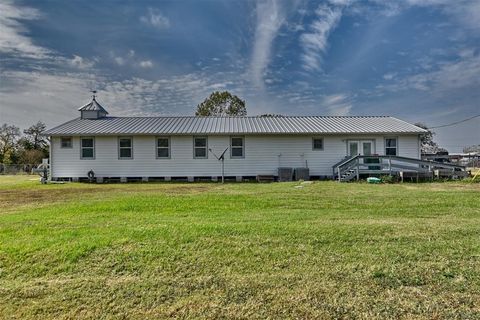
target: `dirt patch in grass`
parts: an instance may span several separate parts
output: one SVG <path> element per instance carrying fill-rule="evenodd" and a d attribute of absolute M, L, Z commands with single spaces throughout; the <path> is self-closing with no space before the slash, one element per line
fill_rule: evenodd
<path fill-rule="evenodd" d="M 24 189 L 0 190 L 0 212 L 7 213 L 17 211 L 29 207 L 42 207 L 46 205 L 50 205 L 55 203 L 66 202 L 70 201 L 70 200 L 88 196 L 99 192 L 99 190 L 90 188 L 77 188 L 75 189 L 69 188 L 63 189 Z M 107 192 L 111 191 L 111 188 L 101 189 L 102 192 Z"/>
<path fill-rule="evenodd" d="M 222 187 L 214 184 L 170 184 L 166 183 L 122 184 L 90 184 L 73 183 L 62 185 L 56 185 L 51 188 L 48 186 L 43 186 L 28 188 L 4 189 L 0 189 L 0 213 L 9 213 L 32 207 L 40 207 L 74 200 L 93 199 L 100 197 L 105 199 L 124 194 L 148 194 L 159 193 L 172 196 L 200 194 L 217 190 Z"/>

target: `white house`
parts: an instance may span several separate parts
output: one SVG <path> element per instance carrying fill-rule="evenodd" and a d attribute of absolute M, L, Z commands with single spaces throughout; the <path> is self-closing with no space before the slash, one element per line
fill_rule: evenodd
<path fill-rule="evenodd" d="M 311 177 L 331 177 L 335 175 L 335 165 L 348 157 L 377 155 L 398 158 L 420 159 L 420 136 L 425 130 L 404 121 L 389 116 L 339 116 L 213 117 L 178 116 L 166 117 L 113 117 L 94 99 L 79 109 L 81 116 L 49 130 L 45 134 L 50 137 L 51 145 L 50 152 L 51 176 L 53 180 L 64 179 L 76 180 L 86 178 L 89 171 L 93 171 L 97 179 L 118 178 L 125 180 L 139 178 L 146 180 L 155 178 L 168 180 L 178 178 L 192 180 L 196 178 L 217 179 L 221 174 L 221 164 L 214 155 L 218 156 L 226 149 L 224 166 L 225 176 L 238 179 L 263 175 L 277 176 L 279 167 L 296 168 L 308 168 Z"/>

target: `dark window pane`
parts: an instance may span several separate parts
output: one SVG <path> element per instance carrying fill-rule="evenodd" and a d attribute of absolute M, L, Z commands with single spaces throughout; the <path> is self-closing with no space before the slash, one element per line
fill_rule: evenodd
<path fill-rule="evenodd" d="M 169 156 L 169 149 L 167 148 L 161 148 L 157 149 L 157 157 L 162 158 L 168 158 Z"/>
<path fill-rule="evenodd" d="M 70 138 L 62 138 L 61 141 L 61 147 L 64 148 L 71 148 L 72 146 L 72 139 Z"/>
<path fill-rule="evenodd" d="M 386 139 L 386 147 L 396 147 L 397 143 L 397 140 L 395 139 Z"/>
<path fill-rule="evenodd" d="M 86 148 L 82 149 L 82 158 L 93 158 L 94 153 L 93 148 Z"/>
<path fill-rule="evenodd" d="M 314 139 L 313 142 L 313 148 L 316 149 L 323 149 L 323 139 Z"/>
<path fill-rule="evenodd" d="M 206 138 L 195 138 L 195 147 L 206 147 L 207 143 Z"/>
<path fill-rule="evenodd" d="M 124 148 L 120 149 L 120 157 L 123 158 L 131 158 L 132 154 L 132 150 L 129 148 Z"/>
<path fill-rule="evenodd" d="M 124 147 L 129 148 L 131 147 L 131 139 L 129 138 L 121 138 L 120 141 L 120 147 Z"/>
<path fill-rule="evenodd" d="M 238 146 L 239 147 L 243 146 L 243 138 L 233 138 L 232 137 L 231 142 L 232 147 Z"/>
<path fill-rule="evenodd" d="M 243 157 L 243 148 L 232 148 L 232 157 Z"/>
<path fill-rule="evenodd" d="M 82 139 L 82 147 L 93 147 L 93 139 L 91 138 L 86 138 Z"/>
<path fill-rule="evenodd" d="M 386 148 L 386 155 L 391 155 L 395 156 L 396 154 L 396 148 Z"/>
<path fill-rule="evenodd" d="M 169 147 L 169 139 L 167 138 L 159 138 L 157 141 L 157 146 L 160 147 Z"/>
<path fill-rule="evenodd" d="M 206 148 L 195 148 L 195 157 L 202 158 L 206 157 Z"/>

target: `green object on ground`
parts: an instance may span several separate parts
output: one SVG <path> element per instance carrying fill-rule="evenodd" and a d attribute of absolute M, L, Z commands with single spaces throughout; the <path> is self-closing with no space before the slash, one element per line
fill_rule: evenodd
<path fill-rule="evenodd" d="M 367 180 L 368 183 L 377 184 L 382 182 L 383 181 L 379 178 L 375 177 L 368 177 Z"/>

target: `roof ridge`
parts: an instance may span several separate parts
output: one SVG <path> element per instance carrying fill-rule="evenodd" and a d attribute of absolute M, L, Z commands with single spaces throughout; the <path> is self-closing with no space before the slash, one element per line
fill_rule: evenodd
<path fill-rule="evenodd" d="M 387 115 L 361 115 L 339 116 L 317 115 L 295 115 L 273 116 L 263 116 L 259 115 L 249 116 L 206 116 L 184 115 L 164 115 L 158 116 L 108 116 L 104 118 L 206 118 L 204 119 L 213 118 L 263 118 L 261 119 L 270 118 L 277 118 L 275 119 L 282 118 L 389 118 L 387 117 L 395 118 Z"/>

